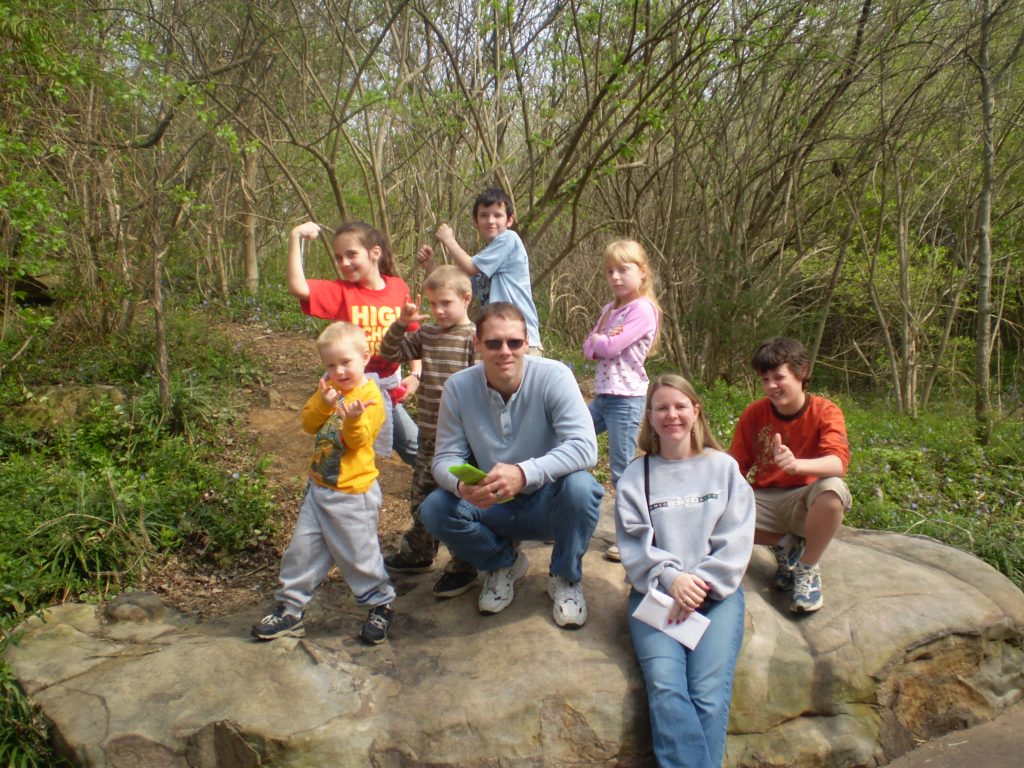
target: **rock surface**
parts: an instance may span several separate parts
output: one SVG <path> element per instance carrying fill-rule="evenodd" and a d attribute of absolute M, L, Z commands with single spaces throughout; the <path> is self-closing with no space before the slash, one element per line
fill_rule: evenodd
<path fill-rule="evenodd" d="M 153 605 L 150 597 L 124 599 L 105 615 L 92 606 L 66 604 L 24 624 L 22 640 L 6 651 L 17 678 L 50 720 L 62 751 L 82 766 L 244 768 L 251 766 L 649 766 L 651 759 L 643 687 L 626 632 L 623 571 L 599 555 L 611 537 L 609 508 L 584 563 L 590 618 L 585 628 L 571 633 L 555 627 L 545 589 L 549 546 L 525 544 L 532 564 L 512 606 L 493 618 L 476 613 L 476 592 L 439 602 L 430 593 L 435 574 L 402 578 L 392 641 L 371 649 L 355 639 L 363 618 L 340 578 L 324 584 L 307 616 L 307 637 L 257 644 L 247 636 L 260 611 L 199 623 Z M 881 766 L 919 742 L 993 717 L 1023 697 L 1024 683 L 1024 595 L 993 569 L 971 556 L 920 537 L 843 529 L 822 563 L 826 606 L 817 614 L 794 619 L 786 598 L 767 586 L 775 564 L 768 551 L 757 547 L 747 578 L 747 631 L 736 679 L 726 766 Z"/>

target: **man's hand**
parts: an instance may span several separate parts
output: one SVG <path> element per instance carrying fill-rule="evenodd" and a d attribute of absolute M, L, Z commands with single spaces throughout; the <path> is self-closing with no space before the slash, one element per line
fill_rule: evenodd
<path fill-rule="evenodd" d="M 711 586 L 695 575 L 687 573 L 681 573 L 675 580 L 669 588 L 668 593 L 674 600 L 673 605 L 669 612 L 668 623 L 681 623 L 705 601 Z"/>
<path fill-rule="evenodd" d="M 499 463 L 494 466 L 483 480 L 478 484 L 490 493 L 494 501 L 498 501 L 514 497 L 525 487 L 526 481 L 523 471 L 518 465 Z"/>
<path fill-rule="evenodd" d="M 474 506 L 482 509 L 486 509 L 498 502 L 515 497 L 525 486 L 525 476 L 518 465 L 497 463 L 480 482 L 474 485 L 470 485 L 463 482 L 459 486 L 462 497 Z"/>

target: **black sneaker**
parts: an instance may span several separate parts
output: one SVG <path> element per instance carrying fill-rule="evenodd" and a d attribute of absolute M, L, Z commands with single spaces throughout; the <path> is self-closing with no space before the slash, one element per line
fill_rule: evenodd
<path fill-rule="evenodd" d="M 455 572 L 445 572 L 433 587 L 433 593 L 436 598 L 442 599 L 453 598 L 466 592 L 477 583 L 478 573 L 474 570 Z"/>
<path fill-rule="evenodd" d="M 403 553 L 399 552 L 386 556 L 384 559 L 385 566 L 390 571 L 397 573 L 423 573 L 430 572 L 434 567 L 432 559 L 415 561 L 407 558 Z"/>
<path fill-rule="evenodd" d="M 296 617 L 285 614 L 282 606 L 278 606 L 274 612 L 264 617 L 259 624 L 253 626 L 251 632 L 252 637 L 261 640 L 273 640 L 284 636 L 297 637 L 304 637 L 305 631 L 302 616 Z"/>
<path fill-rule="evenodd" d="M 377 645 L 387 640 L 390 626 L 394 616 L 394 612 L 390 605 L 381 605 L 371 609 L 360 633 L 360 639 L 369 644 Z"/>

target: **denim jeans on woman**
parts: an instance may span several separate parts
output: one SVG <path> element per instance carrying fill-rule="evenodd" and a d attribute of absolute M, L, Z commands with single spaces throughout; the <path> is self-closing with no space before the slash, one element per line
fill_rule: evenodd
<path fill-rule="evenodd" d="M 741 588 L 722 601 L 710 601 L 705 614 L 711 622 L 695 650 L 690 650 L 663 632 L 633 618 L 632 614 L 644 596 L 631 589 L 629 626 L 635 653 L 642 669 L 647 691 L 654 752 L 659 768 L 720 768 L 724 755 L 734 672 L 743 637 L 744 623 L 744 596 Z"/>

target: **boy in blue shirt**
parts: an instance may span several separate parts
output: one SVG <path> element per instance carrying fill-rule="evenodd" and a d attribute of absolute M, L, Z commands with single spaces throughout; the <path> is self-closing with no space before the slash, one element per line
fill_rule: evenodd
<path fill-rule="evenodd" d="M 542 350 L 539 328 L 539 317 L 533 300 L 528 255 L 518 233 L 511 229 L 515 222 L 512 201 L 508 194 L 500 188 L 487 188 L 475 199 L 473 210 L 473 222 L 486 247 L 472 257 L 459 244 L 450 225 L 443 223 L 437 228 L 436 237 L 450 252 L 456 265 L 473 280 L 474 292 L 482 307 L 495 302 L 508 302 L 519 308 L 526 318 L 528 341 L 531 352 L 539 354 Z M 431 246 L 424 245 L 416 256 L 429 273 L 434 265 L 434 254 Z"/>

